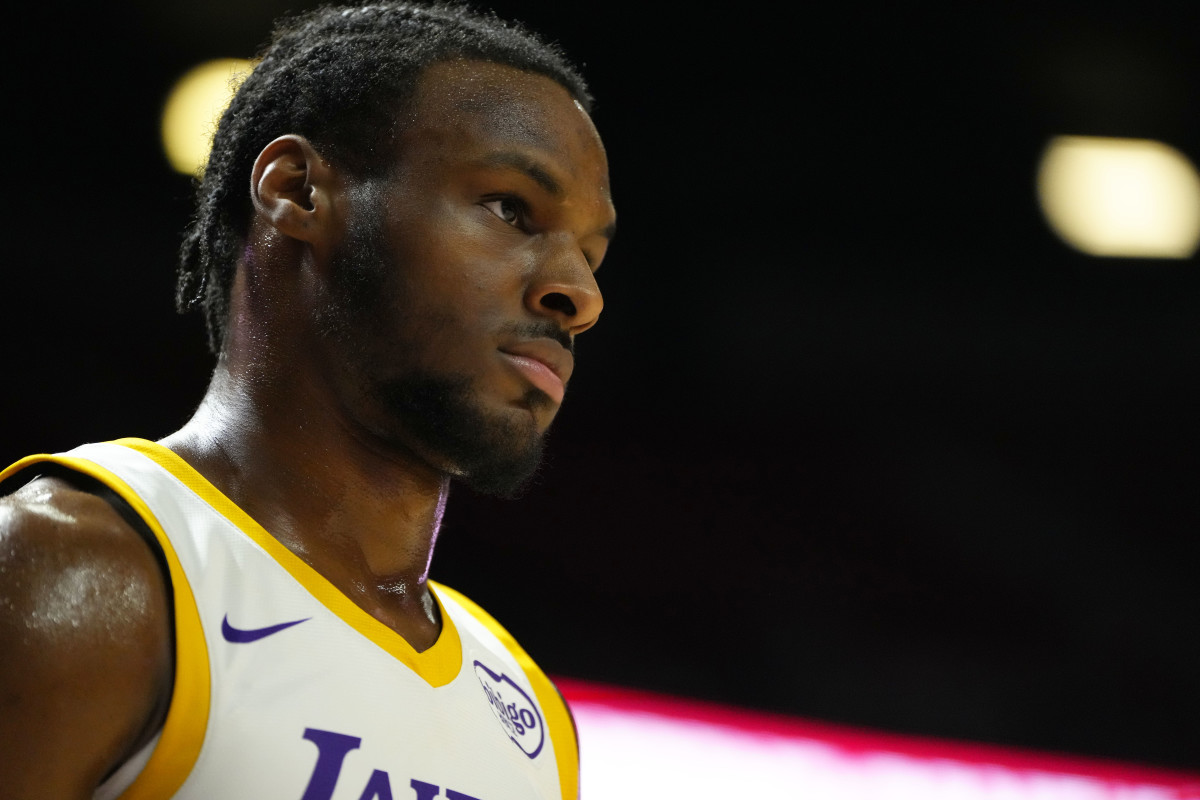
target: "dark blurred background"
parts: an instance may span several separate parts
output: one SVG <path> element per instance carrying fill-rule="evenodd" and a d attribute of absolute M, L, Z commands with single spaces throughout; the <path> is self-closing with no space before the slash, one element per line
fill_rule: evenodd
<path fill-rule="evenodd" d="M 1038 157 L 1053 134 L 1156 137 L 1200 159 L 1200 4 L 1161 2 L 927 5 L 874 2 L 768 10 L 767 5 L 505 3 L 493 5 L 559 41 L 585 67 L 599 101 L 595 118 L 608 146 L 622 229 L 600 276 L 607 303 L 602 325 L 580 341 L 580 364 L 537 487 L 511 504 L 455 491 L 433 576 L 464 590 L 503 620 L 549 672 L 877 728 L 1200 769 L 1200 490 L 1200 380 L 1200 266 L 1193 260 L 1094 259 L 1067 248 L 1043 222 L 1033 188 Z M 157 121 L 171 83 L 204 58 L 254 55 L 278 12 L 311 4 L 284 0 L 142 0 L 75 10 L 49 5 L 10 25 L 6 49 L 4 359 L 0 460 L 127 435 L 159 438 L 182 424 L 201 395 L 211 366 L 199 321 L 172 312 L 174 252 L 190 208 L 190 182 L 166 166 Z"/>

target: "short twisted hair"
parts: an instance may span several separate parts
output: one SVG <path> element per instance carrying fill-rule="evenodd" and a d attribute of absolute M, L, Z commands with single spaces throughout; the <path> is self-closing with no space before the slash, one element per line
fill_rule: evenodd
<path fill-rule="evenodd" d="M 549 77 L 563 86 L 590 112 L 592 100 L 584 80 L 559 49 L 518 25 L 455 3 L 384 2 L 358 7 L 328 6 L 279 22 L 256 67 L 244 81 L 218 123 L 207 165 L 196 187 L 196 210 L 181 245 L 176 297 L 178 311 L 203 310 L 211 350 L 218 354 L 225 338 L 232 281 L 245 241 L 252 209 L 247 188 L 255 158 L 271 140 L 288 133 L 306 136 L 329 161 L 359 177 L 381 176 L 391 165 L 393 148 L 420 75 L 431 64 L 461 58 L 498 63 Z"/>

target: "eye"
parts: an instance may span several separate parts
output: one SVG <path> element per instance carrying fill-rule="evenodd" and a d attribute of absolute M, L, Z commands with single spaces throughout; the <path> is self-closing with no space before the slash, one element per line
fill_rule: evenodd
<path fill-rule="evenodd" d="M 482 205 L 502 220 L 510 225 L 518 226 L 524 217 L 524 207 L 520 200 L 512 197 L 503 197 L 484 202 Z"/>

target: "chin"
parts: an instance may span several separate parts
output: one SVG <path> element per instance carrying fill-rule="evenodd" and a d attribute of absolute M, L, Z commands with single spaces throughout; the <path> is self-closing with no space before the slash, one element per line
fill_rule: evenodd
<path fill-rule="evenodd" d="M 534 446 L 519 454 L 512 454 L 506 459 L 494 459 L 465 470 L 456 478 L 459 482 L 478 492 L 500 498 L 509 499 L 521 496 L 532 484 L 542 460 L 543 450 L 543 437 L 538 437 Z"/>

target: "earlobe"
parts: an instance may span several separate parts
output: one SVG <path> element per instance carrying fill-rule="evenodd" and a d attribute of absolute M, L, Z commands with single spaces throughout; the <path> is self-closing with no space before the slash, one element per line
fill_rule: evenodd
<path fill-rule="evenodd" d="M 260 153 L 254 164 L 251 177 L 251 196 L 256 212 L 269 224 L 281 233 L 291 238 L 312 243 L 320 236 L 320 229 L 330 212 L 333 176 L 331 168 L 304 137 L 289 134 L 273 140 Z"/>

